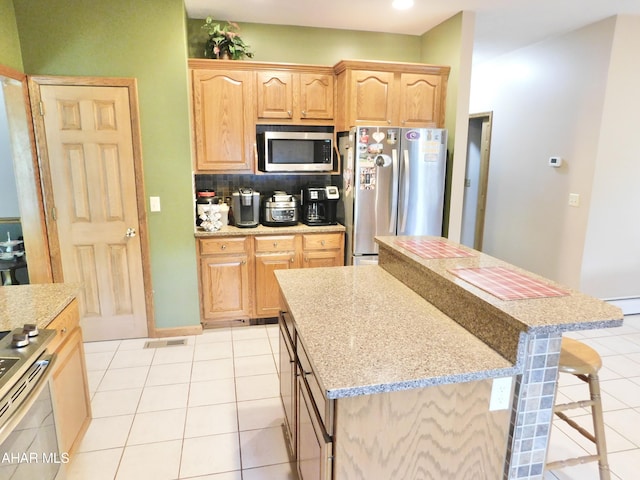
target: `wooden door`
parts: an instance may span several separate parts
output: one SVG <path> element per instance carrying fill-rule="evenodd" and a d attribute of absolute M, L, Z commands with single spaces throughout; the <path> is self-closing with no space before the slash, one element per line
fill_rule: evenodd
<path fill-rule="evenodd" d="M 192 93 L 193 97 L 194 133 L 197 171 L 226 171 L 238 173 L 252 171 L 255 157 L 255 108 L 253 92 L 253 72 L 248 71 L 216 70 L 192 70 L 193 82 Z"/>
<path fill-rule="evenodd" d="M 424 127 L 431 128 L 440 127 L 444 122 L 444 118 L 441 118 L 441 91 L 442 77 L 438 75 L 410 74 L 402 74 L 400 84 L 400 125 L 404 127 Z"/>
<path fill-rule="evenodd" d="M 280 308 L 280 293 L 278 284 L 274 274 L 275 270 L 297 268 L 295 251 L 289 252 L 256 254 L 255 261 L 256 317 L 274 317 L 278 315 Z"/>
<path fill-rule="evenodd" d="M 96 340 L 143 337 L 148 335 L 147 318 L 147 300 L 145 296 L 145 277 L 143 266 L 142 244 L 147 235 L 140 236 L 141 228 L 146 232 L 141 180 L 141 165 L 139 151 L 139 137 L 134 138 L 134 119 L 130 98 L 135 98 L 134 86 L 111 86 L 39 84 L 35 87 L 42 105 L 41 130 L 39 134 L 39 147 L 48 175 L 51 191 L 48 214 L 49 230 L 55 230 L 60 271 L 56 272 L 56 280 L 81 284 L 81 323 L 86 340 Z"/>
<path fill-rule="evenodd" d="M 327 120 L 333 119 L 334 113 L 334 76 L 325 74 L 309 74 L 300 74 L 300 106 L 299 104 L 300 116 L 302 119 Z"/>
<path fill-rule="evenodd" d="M 293 115 L 293 74 L 286 72 L 257 72 L 257 112 L 258 118 L 271 119 L 291 119 Z"/>
<path fill-rule="evenodd" d="M 207 256 L 201 257 L 201 278 L 203 319 L 210 320 L 248 319 L 251 315 L 251 308 L 249 288 L 249 270 L 247 254 Z"/>
<path fill-rule="evenodd" d="M 354 71 L 352 74 L 351 98 L 352 106 L 349 116 L 351 117 L 351 125 L 389 125 L 393 122 L 392 103 L 392 91 L 394 79 L 394 74 L 390 72 L 364 71 Z"/>

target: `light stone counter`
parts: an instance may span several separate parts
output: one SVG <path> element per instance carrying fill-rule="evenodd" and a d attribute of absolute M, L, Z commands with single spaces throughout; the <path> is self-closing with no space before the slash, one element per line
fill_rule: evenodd
<path fill-rule="evenodd" d="M 507 376 L 517 374 L 517 367 L 378 266 L 359 266 L 307 269 L 279 270 L 275 272 L 289 311 L 295 320 L 296 331 L 309 356 L 318 379 L 329 399 Z"/>
<path fill-rule="evenodd" d="M 263 235 L 292 234 L 319 233 L 344 232 L 346 227 L 340 225 L 318 226 L 308 226 L 302 223 L 292 226 L 286 226 L 272 227 L 261 225 L 261 224 L 254 228 L 241 228 L 233 226 L 226 226 L 215 232 L 208 232 L 200 228 L 195 229 L 195 238 L 220 237 L 230 236 Z"/>
<path fill-rule="evenodd" d="M 0 288 L 0 330 L 10 330 L 21 327 L 27 323 L 35 323 L 40 328 L 44 328 L 79 294 L 79 286 L 73 284 L 54 283 L 50 284 L 15 285 Z"/>

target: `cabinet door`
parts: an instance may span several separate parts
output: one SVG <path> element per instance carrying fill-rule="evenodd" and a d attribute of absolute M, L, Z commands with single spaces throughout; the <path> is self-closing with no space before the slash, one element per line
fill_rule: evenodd
<path fill-rule="evenodd" d="M 52 383 L 55 417 L 59 435 L 61 452 L 71 452 L 75 451 L 91 419 L 91 413 L 81 329 L 77 326 L 68 336 L 62 347 L 56 352 L 58 356 L 52 375 Z"/>
<path fill-rule="evenodd" d="M 352 71 L 351 89 L 350 96 L 351 108 L 349 114 L 351 120 L 350 125 L 388 125 L 392 123 L 393 119 L 393 98 L 392 93 L 394 78 L 394 74 L 389 72 L 365 71 Z"/>
<path fill-rule="evenodd" d="M 410 127 L 429 127 L 434 128 L 439 127 L 444 124 L 444 119 L 441 111 L 442 105 L 442 77 L 438 75 L 410 74 L 402 74 L 400 84 L 400 122 L 401 126 Z"/>
<path fill-rule="evenodd" d="M 334 115 L 334 78 L 332 75 L 318 74 L 300 74 L 300 95 L 299 114 L 301 119 L 322 119 L 320 120 L 332 119 Z"/>
<path fill-rule="evenodd" d="M 298 377 L 297 386 L 297 403 L 298 407 L 297 422 L 297 461 L 298 473 L 300 480 L 329 480 L 332 476 L 330 459 L 332 446 L 329 438 L 324 432 L 315 411 L 314 405 L 307 387 L 302 377 Z"/>
<path fill-rule="evenodd" d="M 285 426 L 288 439 L 288 445 L 290 452 L 292 458 L 296 458 L 295 419 L 295 391 L 296 365 L 291 340 L 286 332 L 286 326 L 280 325 L 279 350 L 279 366 L 280 394 L 285 417 Z"/>
<path fill-rule="evenodd" d="M 249 270 L 248 255 L 244 254 L 232 255 L 208 256 L 201 257 L 201 278 L 203 318 L 208 319 L 222 319 L 227 320 L 237 318 L 248 318 L 251 314 L 249 290 Z"/>
<path fill-rule="evenodd" d="M 257 112 L 258 118 L 273 119 L 289 119 L 293 117 L 293 74 L 285 72 L 256 72 L 257 83 Z"/>
<path fill-rule="evenodd" d="M 193 70 L 193 99 L 194 133 L 197 171 L 252 172 L 254 163 L 255 125 L 255 108 L 253 96 L 253 72 L 224 70 Z"/>
<path fill-rule="evenodd" d="M 274 274 L 276 270 L 293 268 L 297 267 L 295 252 L 291 251 L 289 252 L 263 254 L 256 254 L 255 258 L 256 312 L 256 317 L 273 317 L 277 316 L 280 310 L 280 294 L 278 284 Z"/>
<path fill-rule="evenodd" d="M 328 267 L 341 266 L 344 264 L 342 251 L 338 250 L 318 250 L 316 251 L 305 251 L 303 257 L 303 268 Z"/>

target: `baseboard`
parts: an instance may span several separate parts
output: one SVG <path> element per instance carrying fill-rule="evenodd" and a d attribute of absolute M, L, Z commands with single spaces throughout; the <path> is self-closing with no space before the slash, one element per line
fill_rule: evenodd
<path fill-rule="evenodd" d="M 157 338 L 172 337 L 181 336 L 198 335 L 202 334 L 203 329 L 201 324 L 190 326 L 181 327 L 163 328 L 156 328 L 153 335 L 153 338 Z"/>
<path fill-rule="evenodd" d="M 605 300 L 606 302 L 621 308 L 625 315 L 629 315 L 640 314 L 640 297 L 630 297 L 626 298 L 614 299 L 609 299 Z"/>

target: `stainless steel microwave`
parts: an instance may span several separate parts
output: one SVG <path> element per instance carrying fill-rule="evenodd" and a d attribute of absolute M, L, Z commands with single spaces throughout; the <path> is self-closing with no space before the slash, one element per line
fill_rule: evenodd
<path fill-rule="evenodd" d="M 323 132 L 279 131 L 267 131 L 257 134 L 258 167 L 260 171 L 267 172 L 329 172 L 333 170 L 333 133 Z"/>

